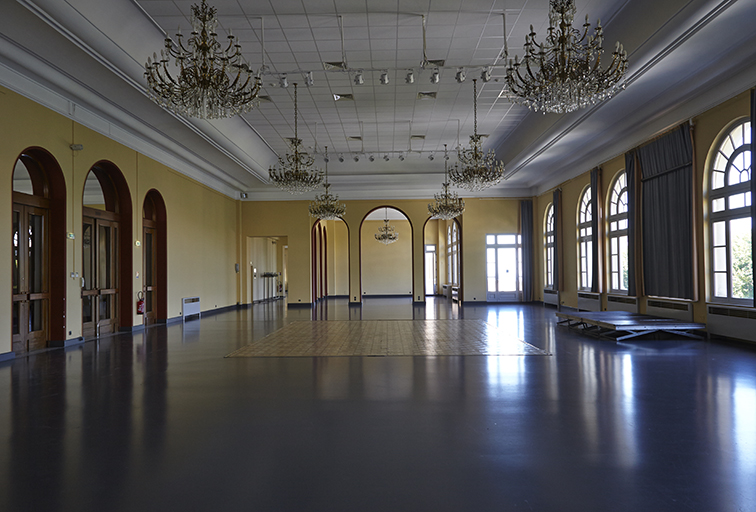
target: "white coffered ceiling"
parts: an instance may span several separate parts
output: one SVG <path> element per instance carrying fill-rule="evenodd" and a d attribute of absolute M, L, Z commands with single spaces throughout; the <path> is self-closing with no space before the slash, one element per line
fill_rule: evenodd
<path fill-rule="evenodd" d="M 378 198 L 428 198 L 439 190 L 443 175 L 443 148 L 466 144 L 473 129 L 473 81 L 485 66 L 493 66 L 493 81 L 478 84 L 478 130 L 506 165 L 508 178 L 496 187 L 474 195 L 512 197 L 534 195 L 619 154 L 669 126 L 694 115 L 756 84 L 756 2 L 751 0 L 576 0 L 577 20 L 601 18 L 609 51 L 619 39 L 630 53 L 627 89 L 599 106 L 565 115 L 536 115 L 502 97 L 504 70 L 499 59 L 504 45 L 502 13 L 506 13 L 509 54 L 521 54 L 525 35 L 532 24 L 540 41 L 547 26 L 548 0 L 210 0 L 218 11 L 221 35 L 232 29 L 252 67 L 260 67 L 265 48 L 264 100 L 255 110 L 237 118 L 215 121 L 182 119 L 162 110 L 146 97 L 143 74 L 145 58 L 162 47 L 164 33 L 189 32 L 190 7 L 197 0 L 1 0 L 4 15 L 0 18 L 0 83 L 30 97 L 233 197 L 244 191 L 253 200 L 299 199 L 268 185 L 267 169 L 286 148 L 286 138 L 293 136 L 293 87 L 279 87 L 280 76 L 299 83 L 299 135 L 313 152 L 320 153 L 328 145 L 330 182 L 341 199 Z M 423 52 L 422 15 L 427 19 L 427 59 L 446 61 L 437 84 L 430 82 L 431 69 L 420 69 Z M 345 59 L 350 71 L 327 71 L 322 63 Z M 458 84 L 454 74 L 463 67 L 468 80 Z M 364 70 L 364 85 L 353 84 L 356 71 Z M 305 88 L 303 75 L 310 70 L 315 84 Z M 380 85 L 378 75 L 388 71 L 389 85 Z M 404 83 L 408 70 L 414 71 L 414 84 Z M 436 93 L 436 99 L 418 99 L 422 92 Z M 340 18 L 343 24 L 344 52 L 342 57 Z M 346 94 L 353 99 L 333 99 Z"/>

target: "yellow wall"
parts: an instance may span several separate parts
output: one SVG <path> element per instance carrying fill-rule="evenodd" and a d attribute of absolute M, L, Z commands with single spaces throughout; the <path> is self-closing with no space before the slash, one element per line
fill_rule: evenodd
<path fill-rule="evenodd" d="M 107 160 L 119 168 L 128 186 L 131 198 L 133 239 L 130 245 L 133 252 L 133 268 L 128 272 L 133 284 L 134 293 L 141 288 L 142 262 L 142 248 L 135 245 L 142 237 L 142 204 L 147 191 L 153 187 L 163 195 L 167 212 L 167 294 L 169 318 L 177 316 L 181 308 L 180 299 L 185 296 L 200 295 L 203 310 L 235 304 L 237 291 L 234 268 L 237 240 L 235 201 L 200 184 L 130 149 L 8 90 L 0 88 L 0 185 L 0 201 L 9 213 L 12 202 L 12 173 L 18 154 L 28 147 L 40 147 L 51 153 L 60 166 L 66 182 L 66 232 L 74 234 L 75 239 L 66 241 L 66 273 L 81 272 L 82 199 L 84 182 L 92 165 L 101 160 Z M 66 292 L 66 331 L 68 340 L 81 336 L 80 278 L 68 278 Z M 9 292 L 0 295 L 0 323 L 3 327 L 0 339 L 0 353 L 10 351 L 11 307 L 10 290 L 12 285 L 10 272 L 1 272 L 0 286 Z M 0 247 L 0 264 L 9 269 L 11 265 L 11 218 L 10 214 L 0 216 Z M 132 303 L 133 325 L 141 325 L 142 317 L 136 314 L 135 297 L 121 297 Z M 84 149 L 75 153 L 68 146 L 73 143 L 82 144 Z"/>
<path fill-rule="evenodd" d="M 399 236 L 395 243 L 385 245 L 375 240 L 374 235 L 378 232 L 378 228 L 384 226 L 384 221 L 363 221 L 361 236 L 361 257 L 362 291 L 363 295 L 412 295 L 412 240 L 410 226 L 408 220 L 391 220 L 389 225 L 394 226 Z"/>

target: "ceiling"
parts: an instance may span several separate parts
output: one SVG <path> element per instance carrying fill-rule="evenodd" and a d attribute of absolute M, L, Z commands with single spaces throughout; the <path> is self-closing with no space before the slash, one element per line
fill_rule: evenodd
<path fill-rule="evenodd" d="M 210 0 L 218 12 L 220 35 L 232 28 L 253 68 L 264 63 L 268 66 L 259 108 L 236 118 L 211 121 L 181 118 L 158 107 L 147 98 L 143 74 L 146 58 L 162 48 L 165 33 L 190 32 L 190 6 L 200 0 L 109 0 L 106 10 L 100 0 L 2 0 L 4 15 L 0 21 L 0 83 L 234 198 L 245 192 L 250 200 L 300 199 L 269 185 L 266 171 L 287 148 L 286 139 L 294 136 L 293 89 L 279 86 L 283 73 L 291 84 L 298 81 L 299 134 L 322 168 L 325 145 L 331 157 L 328 168 L 332 191 L 344 199 L 429 198 L 442 187 L 444 145 L 448 146 L 452 163 L 458 144 L 466 145 L 473 130 L 473 79 L 491 65 L 492 81 L 478 84 L 478 132 L 487 135 L 484 148 L 493 149 L 506 166 L 506 179 L 499 186 L 475 194 L 460 190 L 462 197 L 518 197 L 535 195 L 618 155 L 672 125 L 693 116 L 756 84 L 756 1 L 739 0 L 577 0 L 576 20 L 601 18 L 608 52 L 619 39 L 630 53 L 626 89 L 604 103 L 568 115 L 535 114 L 502 98 L 504 69 L 500 57 L 504 44 L 503 12 L 510 55 L 521 55 L 524 38 L 532 24 L 541 41 L 548 25 L 548 0 Z M 426 20 L 426 58 L 445 61 L 438 84 L 430 83 L 432 69 L 419 67 L 423 56 L 423 14 Z M 348 70 L 326 70 L 324 62 L 346 62 Z M 468 78 L 459 84 L 454 75 L 462 67 Z M 354 85 L 356 71 L 363 70 L 364 85 Z M 303 74 L 312 71 L 313 85 L 306 88 Z M 418 99 L 419 93 L 436 93 L 435 99 Z M 414 84 L 404 82 L 409 69 L 414 72 Z M 378 83 L 382 72 L 388 72 L 389 84 Z M 352 95 L 352 99 L 334 99 L 334 95 Z"/>

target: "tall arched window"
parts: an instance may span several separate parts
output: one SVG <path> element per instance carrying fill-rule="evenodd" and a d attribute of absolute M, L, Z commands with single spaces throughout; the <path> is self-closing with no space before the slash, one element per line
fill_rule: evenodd
<path fill-rule="evenodd" d="M 623 169 L 615 178 L 610 191 L 609 198 L 608 233 L 610 282 L 609 286 L 610 292 L 627 294 L 628 290 L 628 206 L 627 175 Z"/>
<path fill-rule="evenodd" d="M 457 228 L 456 222 L 452 221 L 452 225 L 447 228 L 447 259 L 449 283 L 458 286 L 460 281 L 459 276 L 460 271 L 459 266 L 459 234 Z"/>
<path fill-rule="evenodd" d="M 711 295 L 715 300 L 737 303 L 752 304 L 753 294 L 752 260 L 751 251 L 751 194 L 750 190 L 751 170 L 751 125 L 748 120 L 737 124 L 723 136 L 711 161 L 709 205 L 710 209 L 711 283 Z"/>
<path fill-rule="evenodd" d="M 555 236 L 555 219 L 553 203 L 550 203 L 547 207 L 545 218 L 544 241 L 544 245 L 545 255 L 544 259 L 545 275 L 545 288 L 550 289 L 554 289 L 555 288 L 553 268 L 554 264 Z"/>
<path fill-rule="evenodd" d="M 579 272 L 579 288 L 582 290 L 590 290 L 592 285 L 593 275 L 592 277 L 593 264 L 592 260 L 593 248 L 592 209 L 592 198 L 590 185 L 585 188 L 582 194 L 579 204 L 578 219 L 578 250 Z"/>

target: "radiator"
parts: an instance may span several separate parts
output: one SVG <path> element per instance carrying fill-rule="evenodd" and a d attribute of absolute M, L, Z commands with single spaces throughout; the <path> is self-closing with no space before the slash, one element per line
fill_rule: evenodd
<path fill-rule="evenodd" d="M 544 304 L 548 304 L 553 305 L 559 307 L 559 293 L 557 290 L 545 289 L 543 291 L 543 300 Z"/>
<path fill-rule="evenodd" d="M 182 319 L 185 321 L 186 317 L 196 315 L 201 316 L 200 297 L 186 297 L 182 299 Z"/>
<path fill-rule="evenodd" d="M 712 334 L 756 342 L 756 310 L 731 306 L 723 306 L 707 305 L 707 331 Z"/>
<path fill-rule="evenodd" d="M 578 311 L 587 311 L 596 312 L 601 310 L 601 297 L 599 293 L 585 292 L 578 292 Z"/>
<path fill-rule="evenodd" d="M 691 302 L 668 299 L 657 299 L 647 298 L 646 304 L 646 314 L 656 316 L 675 319 L 689 322 L 693 322 L 693 305 Z"/>
<path fill-rule="evenodd" d="M 633 313 L 638 313 L 638 297 L 614 295 L 607 295 L 607 311 L 625 311 Z"/>

